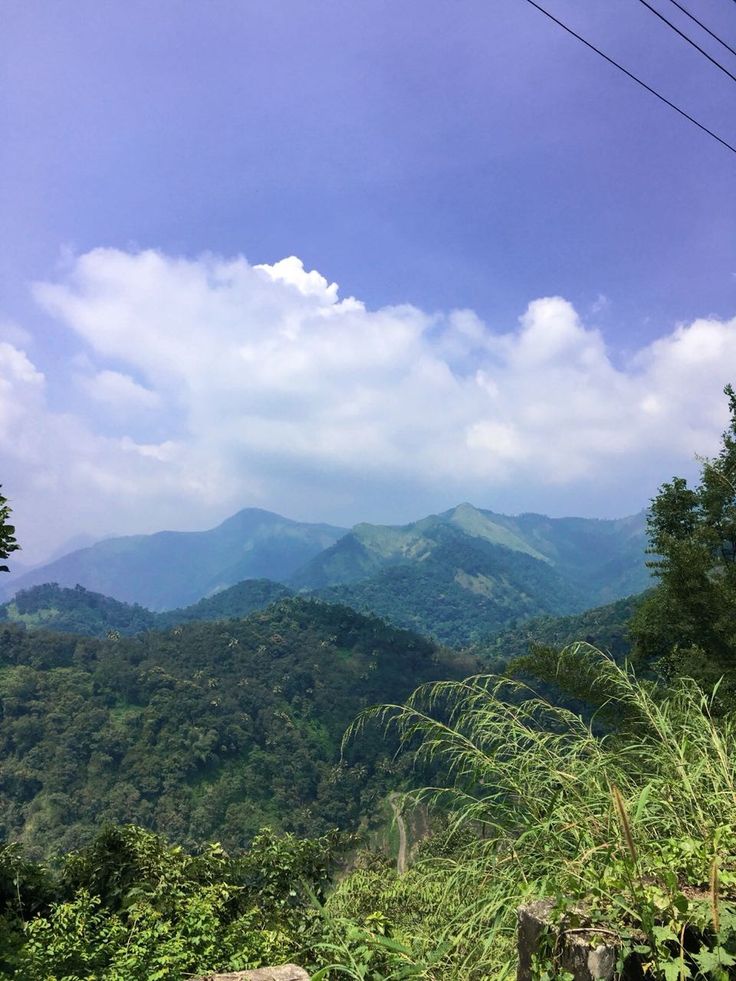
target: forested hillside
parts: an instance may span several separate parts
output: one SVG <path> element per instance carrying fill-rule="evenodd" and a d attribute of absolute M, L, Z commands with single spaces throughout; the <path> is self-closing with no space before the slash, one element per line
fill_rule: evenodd
<path fill-rule="evenodd" d="M 284 601 L 244 620 L 191 624 L 129 638 L 103 640 L 24 630 L 13 624 L 0 625 L 0 696 L 4 710 L 0 724 L 0 836 L 25 842 L 36 854 L 75 847 L 105 822 L 136 822 L 190 844 L 214 837 L 230 845 L 242 845 L 264 824 L 305 835 L 357 824 L 396 779 L 380 736 L 367 738 L 341 763 L 339 748 L 343 731 L 362 708 L 382 700 L 402 700 L 421 681 L 465 674 L 474 667 L 472 659 L 452 656 L 428 641 L 342 607 L 296 599 Z"/>
<path fill-rule="evenodd" d="M 559 617 L 537 617 L 500 633 L 490 644 L 480 645 L 479 652 L 482 657 L 510 661 L 519 657 L 525 657 L 534 645 L 543 645 L 559 650 L 571 644 L 582 641 L 611 654 L 619 660 L 631 652 L 633 640 L 630 635 L 630 621 L 648 594 L 640 594 L 576 614 Z"/>
<path fill-rule="evenodd" d="M 151 629 L 165 629 L 182 623 L 199 620 L 206 621 L 245 617 L 277 600 L 292 595 L 288 588 L 270 580 L 251 579 L 223 590 L 190 606 L 160 613 L 154 613 L 136 604 L 127 604 L 77 586 L 73 589 L 51 584 L 36 586 L 21 591 L 10 601 L 0 606 L 0 621 L 22 624 L 30 629 L 44 629 L 74 633 L 87 636 L 105 637 L 112 632 L 130 636 Z"/>
<path fill-rule="evenodd" d="M 581 604 L 591 606 L 640 591 L 646 587 L 650 578 L 644 563 L 644 551 L 646 546 L 645 517 L 644 513 L 617 520 L 570 518 L 552 518 L 535 514 L 524 514 L 512 517 L 476 508 L 466 503 L 449 511 L 403 526 L 357 525 L 352 531 L 309 562 L 292 577 L 292 584 L 299 587 L 318 588 L 352 583 L 366 579 L 393 565 L 424 562 L 450 537 L 470 543 L 496 546 L 547 564 L 578 593 Z"/>
<path fill-rule="evenodd" d="M 644 515 L 613 521 L 571 518 L 553 519 L 538 515 L 502 516 L 466 505 L 403 527 L 360 525 L 302 568 L 291 581 L 294 585 L 363 610 L 374 612 L 395 624 L 416 629 L 455 646 L 486 642 L 518 620 L 545 615 L 561 615 L 576 612 L 645 589 L 651 579 L 645 565 Z"/>
<path fill-rule="evenodd" d="M 367 579 L 320 589 L 317 593 L 326 599 L 344 603 L 359 610 L 374 612 L 395 624 L 437 637 L 441 642 L 461 646 L 491 637 L 510 623 L 544 613 L 562 613 L 580 609 L 584 602 L 581 592 L 564 580 L 550 564 L 522 552 L 475 537 L 470 537 L 448 525 L 441 525 L 431 531 L 431 548 L 419 560 L 406 560 L 388 565 Z"/>
<path fill-rule="evenodd" d="M 87 636 L 105 637 L 111 630 L 126 635 L 131 635 L 153 628 L 156 624 L 156 614 L 136 604 L 127 604 L 79 586 L 72 588 L 61 587 L 55 583 L 48 583 L 19 591 L 13 599 L 0 606 L 0 621 L 21 624 L 30 629 L 44 629 L 74 633 Z"/>

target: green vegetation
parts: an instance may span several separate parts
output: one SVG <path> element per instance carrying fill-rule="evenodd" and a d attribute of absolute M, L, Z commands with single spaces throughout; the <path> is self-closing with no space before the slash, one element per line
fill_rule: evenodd
<path fill-rule="evenodd" d="M 558 921 L 592 932 L 612 931 L 626 951 L 640 955 L 650 979 L 731 978 L 736 959 L 736 733 L 733 722 L 712 717 L 712 699 L 687 678 L 667 687 L 638 681 L 632 672 L 588 647 L 570 648 L 562 657 L 592 674 L 618 722 L 616 731 L 598 735 L 578 714 L 540 698 L 524 685 L 506 678 L 483 677 L 422 687 L 404 706 L 388 706 L 368 714 L 397 729 L 407 750 L 438 764 L 451 779 L 444 788 L 430 788 L 421 795 L 449 814 L 447 835 L 435 840 L 403 878 L 373 869 L 360 870 L 341 882 L 327 903 L 331 914 L 363 927 L 363 943 L 380 961 L 375 977 L 411 976 L 456 981 L 466 978 L 512 978 L 515 972 L 514 929 L 517 906 L 532 899 L 551 898 Z M 341 960 L 347 963 L 356 934 L 346 928 Z M 540 979 L 558 976 L 548 961 L 546 974 L 540 964 Z M 397 947 L 388 953 L 380 936 L 390 936 Z M 401 966 L 411 965 L 416 974 L 399 974 Z M 358 740 L 365 715 L 352 734 Z M 341 976 L 362 977 L 356 969 Z"/>
<path fill-rule="evenodd" d="M 520 682 L 485 676 L 422 686 L 403 704 L 368 711 L 353 728 L 351 741 L 362 745 L 371 722 L 381 721 L 398 734 L 408 759 L 448 774 L 449 781 L 415 793 L 443 817 L 443 829 L 421 844 L 408 871 L 400 876 L 377 855 L 362 855 L 347 874 L 329 880 L 335 851 L 348 844 L 331 835 L 309 842 L 263 832 L 245 853 L 212 845 L 192 853 L 134 827 L 111 829 L 49 870 L 29 862 L 14 845 L 0 851 L 1 959 L 7 979 L 110 981 L 182 980 L 193 973 L 240 968 L 293 959 L 312 969 L 316 980 L 425 978 L 429 981 L 511 979 L 515 972 L 514 932 L 516 907 L 529 899 L 550 898 L 558 923 L 621 943 L 623 956 L 638 956 L 650 981 L 691 978 L 726 981 L 736 965 L 736 732 L 732 721 L 712 716 L 712 700 L 688 679 L 669 686 L 646 683 L 591 648 L 577 647 L 562 655 L 594 676 L 618 723 L 615 732 L 597 733 L 575 713 L 540 698 Z M 540 957 L 538 979 L 557 977 L 552 949 Z"/>
<path fill-rule="evenodd" d="M 341 761 L 340 742 L 344 729 L 361 709 L 388 698 L 403 699 L 419 681 L 466 674 L 475 661 L 445 652 L 430 642 L 344 608 L 293 598 L 243 620 L 183 625 L 168 631 L 104 640 L 25 630 L 13 624 L 0 624 L 0 796 L 0 833 L 3 839 L 21 841 L 37 856 L 78 847 L 103 823 L 131 822 L 165 833 L 189 847 L 215 836 L 228 847 L 243 847 L 263 824 L 305 835 L 321 834 L 333 827 L 355 827 L 401 777 L 378 733 Z"/>
<path fill-rule="evenodd" d="M 245 580 L 191 606 L 156 614 L 136 604 L 127 604 L 77 586 L 73 589 L 61 587 L 57 584 L 46 584 L 19 591 L 13 600 L 0 607 L 0 620 L 21 624 L 31 629 L 40 628 L 102 638 L 112 634 L 131 636 L 152 629 L 166 629 L 185 622 L 220 620 L 244 617 L 290 595 L 288 588 L 272 580 Z"/>
<path fill-rule="evenodd" d="M 15 537 L 15 528 L 9 521 L 11 510 L 6 498 L 0 492 L 0 560 L 6 560 L 12 553 L 20 548 Z M 9 572 L 7 565 L 0 564 L 0 571 Z"/>
<path fill-rule="evenodd" d="M 0 977 L 17 981 L 178 981 L 217 969 L 240 969 L 305 955 L 324 934 L 318 904 L 323 900 L 336 854 L 345 844 L 334 834 L 308 842 L 262 830 L 249 850 L 229 853 L 216 843 L 192 854 L 143 829 L 131 826 L 104 829 L 88 847 L 66 856 L 52 868 L 29 863 L 13 845 L 0 850 Z"/>
<path fill-rule="evenodd" d="M 659 662 L 660 668 L 672 674 L 693 676 L 711 686 L 724 674 L 725 680 L 721 687 L 721 699 L 732 698 L 736 687 L 736 632 L 734 628 L 736 604 L 736 394 L 730 386 L 725 389 L 730 411 L 730 424 L 724 433 L 721 451 L 716 458 L 703 460 L 700 482 L 696 488 L 689 488 L 685 479 L 677 477 L 662 486 L 651 507 L 648 523 L 650 544 L 655 557 L 650 564 L 660 583 L 634 615 L 631 627 L 637 657 L 646 663 Z"/>
<path fill-rule="evenodd" d="M 559 617 L 536 617 L 499 634 L 490 644 L 480 646 L 477 650 L 481 657 L 510 663 L 519 658 L 526 657 L 533 649 L 542 646 L 558 651 L 580 640 L 611 654 L 620 661 L 630 654 L 632 643 L 629 633 L 629 622 L 644 600 L 647 594 L 640 594 L 576 614 Z"/>

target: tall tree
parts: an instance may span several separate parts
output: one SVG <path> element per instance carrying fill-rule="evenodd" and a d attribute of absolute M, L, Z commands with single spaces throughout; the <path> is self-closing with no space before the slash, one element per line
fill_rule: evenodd
<path fill-rule="evenodd" d="M 20 549 L 15 537 L 15 528 L 8 520 L 11 514 L 11 509 L 7 502 L 7 499 L 2 495 L 0 486 L 0 560 L 4 560 L 8 558 L 11 553 Z M 9 571 L 8 566 L 4 564 L 0 564 L 0 571 Z"/>
<path fill-rule="evenodd" d="M 692 489 L 681 476 L 663 484 L 652 503 L 648 518 L 648 533 L 653 559 L 649 563 L 660 583 L 633 618 L 631 628 L 636 653 L 645 660 L 660 659 L 672 672 L 696 674 L 703 680 L 734 672 L 736 668 L 736 394 L 729 384 L 724 390 L 730 410 L 730 424 L 723 434 L 721 450 L 714 458 L 701 460 L 700 483 Z"/>

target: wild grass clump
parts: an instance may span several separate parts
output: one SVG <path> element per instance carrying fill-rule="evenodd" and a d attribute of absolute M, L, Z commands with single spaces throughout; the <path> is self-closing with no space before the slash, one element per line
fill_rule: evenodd
<path fill-rule="evenodd" d="M 383 933 L 402 945 L 404 962 L 411 963 L 420 976 L 445 981 L 510 977 L 515 969 L 513 937 L 517 907 L 529 898 L 554 898 L 558 911 L 582 906 L 586 920 L 617 932 L 623 945 L 638 949 L 651 978 L 728 977 L 733 960 L 736 886 L 736 751 L 733 720 L 712 715 L 713 697 L 685 678 L 665 687 L 638 679 L 630 667 L 622 666 L 588 645 L 575 644 L 560 655 L 560 671 L 587 671 L 594 679 L 596 703 L 606 702 L 606 719 L 617 718 L 618 726 L 601 731 L 573 711 L 539 696 L 528 684 L 505 677 L 484 676 L 423 686 L 403 705 L 388 705 L 363 713 L 347 736 L 356 739 L 371 718 L 396 731 L 405 750 L 444 773 L 447 780 L 414 794 L 448 816 L 448 831 L 465 842 L 447 856 L 420 858 L 404 878 L 366 884 L 359 874 L 345 879 L 329 903 L 333 911 L 368 925 L 362 942 L 369 943 L 371 916 L 380 916 Z M 430 913 L 423 918 L 413 913 L 414 896 Z M 396 893 L 406 896 L 404 911 L 396 906 Z M 685 949 L 694 929 L 698 938 Z"/>

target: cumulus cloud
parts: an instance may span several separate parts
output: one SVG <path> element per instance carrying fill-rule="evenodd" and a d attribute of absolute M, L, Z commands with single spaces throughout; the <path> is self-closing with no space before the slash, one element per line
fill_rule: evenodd
<path fill-rule="evenodd" d="M 20 347 L 0 343 L 0 431 L 5 459 L 16 459 L 25 511 L 40 530 L 51 524 L 41 489 L 51 486 L 64 495 L 64 532 L 149 530 L 166 524 L 201 525 L 240 506 L 257 505 L 308 518 L 397 520 L 468 498 L 497 509 L 620 513 L 644 506 L 657 484 L 690 463 L 695 452 L 713 452 L 726 419 L 722 388 L 736 370 L 736 321 L 705 319 L 682 325 L 639 350 L 627 365 L 615 364 L 602 336 L 560 296 L 533 300 L 517 323 L 498 330 L 467 309 L 432 315 L 409 305 L 369 310 L 356 298 L 340 298 L 337 286 L 292 256 L 272 265 L 250 265 L 244 258 L 173 258 L 160 253 L 98 249 L 74 259 L 61 280 L 35 285 L 37 302 L 84 346 L 90 369 L 76 380 L 90 400 L 117 409 L 117 429 L 100 429 L 97 412 L 59 412 L 44 396 L 44 378 Z"/>

